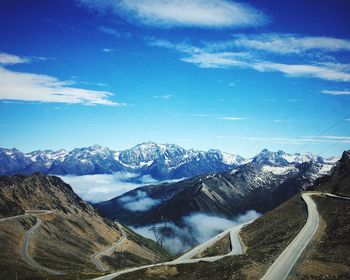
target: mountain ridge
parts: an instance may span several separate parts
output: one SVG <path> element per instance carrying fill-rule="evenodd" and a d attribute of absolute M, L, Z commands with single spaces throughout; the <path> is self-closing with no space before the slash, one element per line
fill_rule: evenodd
<path fill-rule="evenodd" d="M 29 230 L 34 225 L 35 217 L 28 215 L 24 217 L 25 210 L 49 210 L 50 214 L 42 218 L 43 222 L 35 231 L 30 241 L 29 253 L 34 260 L 42 266 L 72 275 L 63 279 L 74 279 L 82 273 L 97 273 L 98 267 L 91 261 L 91 256 L 112 245 L 125 235 L 126 239 L 124 243 L 125 259 L 124 266 L 145 264 L 156 262 L 157 256 L 167 253 L 154 242 L 140 236 L 130 230 L 125 234 L 122 226 L 101 215 L 97 209 L 80 198 L 69 185 L 64 183 L 59 177 L 36 173 L 30 176 L 24 175 L 0 176 L 0 219 L 21 215 L 18 219 L 5 220 L 0 223 L 0 238 L 7 241 L 0 244 L 0 279 L 8 279 L 10 272 L 18 271 L 20 279 L 28 279 L 23 277 L 30 272 L 34 279 L 43 279 L 38 276 L 46 276 L 45 272 L 39 271 L 27 263 L 23 262 L 20 257 L 20 250 L 23 243 L 23 233 Z M 108 268 L 113 267 L 108 264 Z"/>
<path fill-rule="evenodd" d="M 62 149 L 56 151 L 48 150 L 39 150 L 27 153 L 24 153 L 15 148 L 10 149 L 0 148 L 0 175 L 11 175 L 20 174 L 29 175 L 36 172 L 57 175 L 78 175 L 111 174 L 117 172 L 129 172 L 137 174 L 140 177 L 148 175 L 158 180 L 179 179 L 193 177 L 198 175 L 222 172 L 228 170 L 237 168 L 253 160 L 257 161 L 262 160 L 273 161 L 271 152 L 265 149 L 259 154 L 252 159 L 246 159 L 238 155 L 222 152 L 216 149 L 211 149 L 207 151 L 200 151 L 192 149 L 186 149 L 174 144 L 157 144 L 153 142 L 146 142 L 128 149 L 120 151 L 115 151 L 99 145 L 74 149 L 70 151 Z M 275 165 L 288 165 L 289 161 L 302 162 L 313 160 L 321 162 L 328 160 L 321 157 L 310 154 L 302 155 L 299 154 L 291 155 L 278 150 L 280 161 Z M 138 180 L 137 176 L 134 180 Z"/>
<path fill-rule="evenodd" d="M 187 150 L 174 144 L 158 144 L 151 142 L 146 142 L 135 146 L 133 148 L 120 151 L 115 151 L 108 148 L 97 145 L 80 148 L 76 148 L 71 151 L 67 151 L 63 149 L 55 151 L 49 150 L 39 150 L 28 153 L 24 153 L 14 148 L 10 149 L 0 148 L 0 174 L 5 175 L 23 174 L 27 175 L 37 172 L 59 175 L 80 175 L 103 174 L 111 174 L 117 172 L 133 172 L 138 173 L 142 176 L 149 175 L 156 179 L 177 179 L 194 176 L 206 173 L 223 171 L 244 164 L 246 160 L 240 156 L 222 152 L 218 150 L 199 151 L 192 149 Z"/>
<path fill-rule="evenodd" d="M 193 212 L 204 212 L 231 218 L 248 210 L 253 209 L 263 213 L 270 210 L 285 200 L 308 187 L 319 177 L 330 172 L 334 164 L 322 158 L 313 156 L 300 158 L 300 154 L 293 156 L 280 151 L 274 152 L 264 150 L 248 163 L 240 168 L 213 174 L 200 175 L 192 178 L 172 183 L 144 186 L 137 188 L 111 200 L 95 204 L 97 208 L 107 216 L 113 219 L 118 217 L 122 222 L 136 226 L 141 226 L 147 223 L 157 223 L 163 217 L 173 221 L 179 222 L 184 215 L 188 215 Z M 154 201 L 146 211 L 133 211 L 129 206 L 131 202 L 140 203 L 147 199 Z"/>

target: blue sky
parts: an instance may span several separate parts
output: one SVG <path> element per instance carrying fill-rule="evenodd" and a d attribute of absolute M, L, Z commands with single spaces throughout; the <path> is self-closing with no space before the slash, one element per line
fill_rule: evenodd
<path fill-rule="evenodd" d="M 4 0 L 0 5 L 0 146 L 28 151 L 39 149 L 67 149 L 98 144 L 115 149 L 123 149 L 145 141 L 178 144 L 186 148 L 205 149 L 214 148 L 251 157 L 265 147 L 272 150 L 282 149 L 288 152 L 312 152 L 328 156 L 338 155 L 350 146 L 350 5 L 349 1 L 255 1 L 237 2 L 226 0 L 194 0 L 190 1 L 150 0 L 67 0 L 35 1 Z"/>

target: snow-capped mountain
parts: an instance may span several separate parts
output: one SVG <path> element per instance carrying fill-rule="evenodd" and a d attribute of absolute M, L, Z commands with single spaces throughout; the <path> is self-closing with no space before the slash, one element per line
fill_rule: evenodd
<path fill-rule="evenodd" d="M 255 210 L 261 214 L 271 210 L 289 198 L 312 185 L 316 179 L 330 172 L 335 163 L 335 159 L 327 159 L 309 154 L 305 155 L 296 154 L 292 155 L 281 151 L 275 152 L 264 150 L 244 164 L 226 171 L 212 174 L 201 175 L 173 183 L 167 183 L 145 186 L 137 188 L 111 200 L 99 203 L 95 205 L 103 214 L 122 223 L 135 227 L 151 226 L 165 220 L 174 223 L 190 233 L 190 228 L 186 228 L 186 218 L 199 213 L 232 219 L 249 210 Z M 186 235 L 179 238 L 183 244 L 189 243 L 193 246 L 196 242 Z"/>
<path fill-rule="evenodd" d="M 133 172 L 141 175 L 150 175 L 156 179 L 176 179 L 196 176 L 202 174 L 225 171 L 240 166 L 247 161 L 240 156 L 222 152 L 218 150 L 198 151 L 192 149 L 188 150 L 172 144 L 158 144 L 151 142 L 147 142 L 126 150 L 120 151 L 114 151 L 107 148 L 96 145 L 85 148 L 77 148 L 71 151 L 62 150 L 54 151 L 49 150 L 24 153 L 16 149 L 0 149 L 0 174 L 7 175 L 18 174 L 30 174 L 34 172 L 40 172 L 61 175 L 71 174 L 76 175 L 101 174 L 109 174 L 122 171 Z"/>
<path fill-rule="evenodd" d="M 280 173 L 293 171 L 293 165 L 309 162 L 322 164 L 322 173 L 327 172 L 336 159 L 327 159 L 310 154 L 303 155 L 299 154 L 290 155 L 282 151 L 272 152 L 265 149 L 252 159 L 246 159 L 237 155 L 222 152 L 218 150 L 199 151 L 191 149 L 187 150 L 174 144 L 157 144 L 150 141 L 122 151 L 113 151 L 108 148 L 97 145 L 85 148 L 77 148 L 70 151 L 62 150 L 54 151 L 48 150 L 23 153 L 16 149 L 0 149 L 0 174 L 6 175 L 19 174 L 31 174 L 35 172 L 62 175 L 70 174 L 75 175 L 106 174 L 125 171 L 141 175 L 149 175 L 158 180 L 186 178 L 204 174 L 216 173 L 230 170 L 231 174 L 235 173 L 240 167 L 250 162 L 256 165 L 269 165 L 262 170 L 266 172 Z"/>
<path fill-rule="evenodd" d="M 135 226 L 146 225 L 159 222 L 160 216 L 177 223 L 181 223 L 181 218 L 194 212 L 203 212 L 222 216 L 233 217 L 251 209 L 261 212 L 269 211 L 293 195 L 307 188 L 319 177 L 329 173 L 334 165 L 334 161 L 329 162 L 321 157 L 310 155 L 291 155 L 281 151 L 273 152 L 264 149 L 248 163 L 237 168 L 215 174 L 203 175 L 173 183 L 140 187 L 111 200 L 97 204 L 100 211 L 111 218 L 118 218 L 120 222 Z M 146 199 L 153 202 L 149 208 L 139 211 L 129 208 L 125 202 L 141 203 Z"/>

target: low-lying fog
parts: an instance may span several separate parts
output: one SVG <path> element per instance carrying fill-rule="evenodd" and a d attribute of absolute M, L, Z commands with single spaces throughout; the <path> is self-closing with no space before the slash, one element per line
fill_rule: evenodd
<path fill-rule="evenodd" d="M 115 197 L 123 194 L 131 190 L 139 187 L 144 185 L 155 184 L 161 183 L 166 181 L 158 181 L 154 179 L 149 175 L 139 176 L 139 174 L 124 172 L 119 172 L 112 174 L 107 174 L 87 175 L 79 176 L 71 175 L 59 176 L 62 180 L 72 186 L 73 190 L 83 199 L 86 201 L 94 203 L 109 200 Z M 173 182 L 179 180 L 169 180 L 165 182 Z M 132 180 L 136 178 L 138 180 Z"/>
<path fill-rule="evenodd" d="M 163 246 L 173 253 L 176 254 L 182 253 L 193 247 L 197 244 L 203 243 L 212 237 L 232 227 L 257 218 L 262 215 L 254 210 L 249 210 L 245 214 L 237 216 L 233 220 L 222 217 L 201 213 L 194 213 L 182 218 L 183 226 L 180 227 L 172 222 L 169 222 L 165 225 L 170 229 L 171 233 L 164 237 L 164 241 Z M 155 240 L 154 233 L 151 231 L 152 225 L 136 228 L 132 227 L 133 230 L 144 236 Z M 164 224 L 156 224 L 156 226 L 164 226 Z"/>

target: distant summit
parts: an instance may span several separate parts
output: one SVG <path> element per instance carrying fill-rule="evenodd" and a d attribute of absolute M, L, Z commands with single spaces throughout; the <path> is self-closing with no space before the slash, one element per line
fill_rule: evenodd
<path fill-rule="evenodd" d="M 48 150 L 43 151 L 39 150 L 28 153 L 24 153 L 16 149 L 8 149 L 0 148 L 0 174 L 5 175 L 23 174 L 28 175 L 38 171 L 46 174 L 67 175 L 77 175 L 110 174 L 117 172 L 129 172 L 137 174 L 141 176 L 148 175 L 159 180 L 176 179 L 187 178 L 205 174 L 221 172 L 236 169 L 246 164 L 252 160 L 256 163 L 261 164 L 270 164 L 278 166 L 287 165 L 291 163 L 299 163 L 312 161 L 317 162 L 325 162 L 328 160 L 321 157 L 310 154 L 304 155 L 297 154 L 293 155 L 287 154 L 282 151 L 272 152 L 265 149 L 252 159 L 246 159 L 238 155 L 227 153 L 212 149 L 207 151 L 199 151 L 192 149 L 185 149 L 174 144 L 157 144 L 153 142 L 145 142 L 132 148 L 121 151 L 114 151 L 108 148 L 97 145 L 81 148 L 76 148 L 71 151 L 61 150 L 54 151 Z"/>
<path fill-rule="evenodd" d="M 191 177 L 203 174 L 223 171 L 231 169 L 246 163 L 246 160 L 240 156 L 222 152 L 218 150 L 198 151 L 191 149 L 187 150 L 174 144 L 157 144 L 153 142 L 145 142 L 130 149 L 119 151 L 113 151 L 108 148 L 97 145 L 81 148 L 76 148 L 71 151 L 62 150 L 54 151 L 48 150 L 23 153 L 16 149 L 6 149 L 0 148 L 0 174 L 5 175 L 23 174 L 27 175 L 36 172 L 40 172 L 48 174 L 67 175 L 67 174 L 78 175 L 105 174 L 111 174 L 117 172 L 130 172 L 140 174 L 140 176 L 149 175 L 156 179 L 162 180 L 167 179 L 177 179 L 187 177 Z"/>

